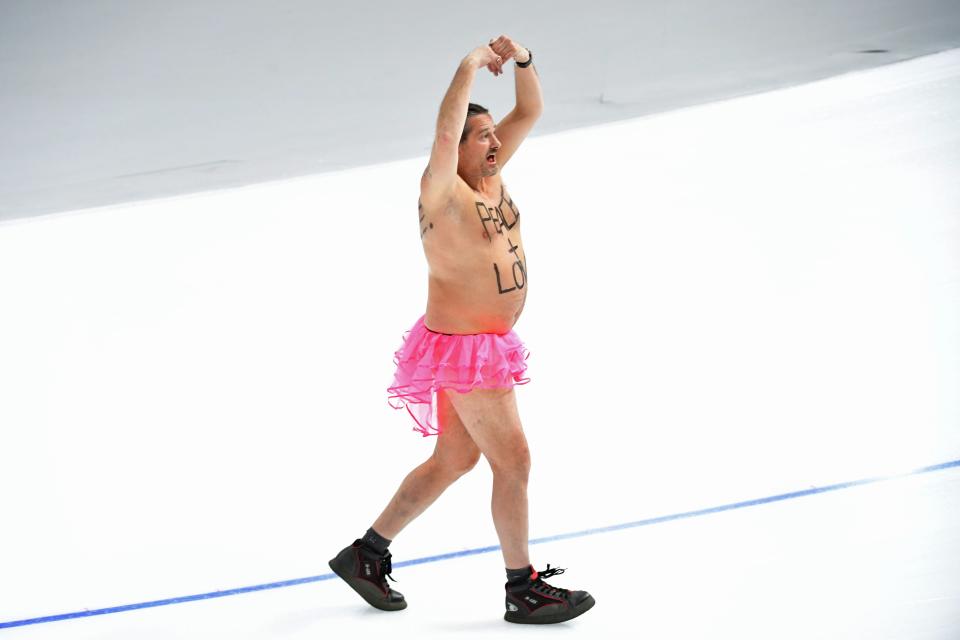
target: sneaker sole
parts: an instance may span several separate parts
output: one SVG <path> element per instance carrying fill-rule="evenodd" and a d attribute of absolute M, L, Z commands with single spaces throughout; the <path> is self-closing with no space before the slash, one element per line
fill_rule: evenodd
<path fill-rule="evenodd" d="M 333 560 L 329 560 L 328 564 L 333 571 L 338 576 L 370 605 L 380 610 L 387 611 L 398 611 L 406 608 L 407 604 L 405 600 L 397 604 L 390 604 L 374 598 L 369 595 L 355 585 L 354 581 L 351 577 L 340 572 L 336 567 Z"/>
<path fill-rule="evenodd" d="M 581 615 L 590 609 L 595 605 L 595 601 L 592 596 L 588 596 L 585 600 L 575 607 L 567 612 L 540 616 L 521 615 L 515 612 L 506 612 L 503 617 L 507 622 L 522 624 L 551 624 L 563 622 L 573 619 Z"/>

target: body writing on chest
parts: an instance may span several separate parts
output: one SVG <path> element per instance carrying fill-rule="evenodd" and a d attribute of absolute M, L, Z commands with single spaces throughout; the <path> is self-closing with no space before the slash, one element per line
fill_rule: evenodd
<path fill-rule="evenodd" d="M 469 209 L 464 211 L 467 201 L 465 197 L 457 213 L 462 216 L 463 224 L 453 226 L 453 232 L 470 234 L 478 233 L 488 248 L 487 250 L 477 249 L 494 258 L 488 272 L 491 276 L 490 283 L 496 286 L 498 294 L 504 294 L 523 289 L 527 282 L 525 258 L 520 237 L 519 221 L 520 211 L 501 183 L 499 200 L 494 204 L 493 201 L 485 202 L 474 192 L 472 205 L 473 217 Z M 422 204 L 418 202 L 421 238 L 427 246 L 428 242 L 427 234 L 436 234 L 431 216 L 425 213 Z M 505 265 L 500 259 L 501 255 L 508 260 Z"/>

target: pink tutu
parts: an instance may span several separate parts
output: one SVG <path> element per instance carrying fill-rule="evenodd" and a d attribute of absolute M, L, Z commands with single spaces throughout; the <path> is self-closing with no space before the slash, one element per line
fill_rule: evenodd
<path fill-rule="evenodd" d="M 513 329 L 505 334 L 480 333 L 463 335 L 438 333 L 427 329 L 422 315 L 410 330 L 404 333 L 402 346 L 395 353 L 394 362 L 397 366 L 392 385 L 388 389 L 388 403 L 395 409 L 406 408 L 416 423 L 414 430 L 421 432 L 423 436 L 438 435 L 442 430 L 438 422 L 436 395 L 438 389 L 450 388 L 463 393 L 476 388 L 501 388 L 529 382 L 529 378 L 522 377 L 529 353 Z"/>

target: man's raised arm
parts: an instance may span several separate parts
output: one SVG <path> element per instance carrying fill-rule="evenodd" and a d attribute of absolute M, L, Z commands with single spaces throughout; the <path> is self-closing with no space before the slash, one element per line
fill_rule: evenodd
<path fill-rule="evenodd" d="M 498 152 L 498 160 L 501 167 L 509 160 L 541 115 L 543 110 L 543 98 L 539 78 L 531 59 L 532 55 L 529 51 L 506 36 L 501 36 L 490 43 L 491 48 L 506 60 L 513 58 L 519 63 L 515 70 L 516 107 L 497 124 L 496 134 L 502 146 Z"/>
<path fill-rule="evenodd" d="M 485 66 L 496 74 L 502 72 L 502 59 L 488 46 L 482 46 L 475 49 L 462 60 L 441 104 L 437 122 L 436 134 L 429 162 L 421 181 L 421 199 L 434 200 L 442 198 L 451 193 L 457 177 L 458 149 L 466 118 L 472 84 L 477 70 Z"/>

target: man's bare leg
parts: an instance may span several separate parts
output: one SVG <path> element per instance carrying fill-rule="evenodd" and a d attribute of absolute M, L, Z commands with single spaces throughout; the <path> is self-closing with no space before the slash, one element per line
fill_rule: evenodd
<path fill-rule="evenodd" d="M 331 569 L 372 606 L 382 610 L 395 611 L 404 609 L 407 605 L 403 594 L 392 589 L 387 581 L 392 566 L 387 546 L 400 531 L 439 497 L 446 488 L 475 465 L 480 455 L 479 449 L 467 433 L 447 397 L 438 395 L 438 419 L 441 430 L 431 457 L 408 474 L 384 511 L 364 537 L 342 550 L 329 563 Z"/>
<path fill-rule="evenodd" d="M 563 622 L 579 616 L 594 606 L 595 601 L 587 591 L 558 589 L 543 580 L 560 572 L 560 568 L 536 572 L 529 561 L 527 487 L 530 467 L 530 455 L 518 414 L 514 388 L 504 389 L 475 389 L 465 394 L 449 391 L 449 396 L 467 431 L 490 463 L 494 476 L 492 507 L 494 520 L 501 545 L 506 571 L 505 597 L 506 611 L 503 618 L 509 622 L 529 624 L 549 624 Z"/>
<path fill-rule="evenodd" d="M 504 561 L 506 568 L 521 568 L 530 565 L 528 546 L 528 513 L 527 482 L 529 466 L 523 471 L 516 467 L 499 469 L 490 464 L 493 471 L 493 488 L 491 504 L 494 523 L 501 545 Z"/>
<path fill-rule="evenodd" d="M 393 539 L 403 528 L 424 511 L 455 481 L 474 467 L 480 457 L 480 450 L 466 431 L 461 420 L 445 394 L 441 390 L 437 396 L 438 419 L 441 429 L 433 455 L 408 474 L 383 512 L 372 526 L 375 531 L 387 539 Z"/>
<path fill-rule="evenodd" d="M 530 467 L 530 454 L 518 413 L 514 388 L 476 389 L 465 394 L 452 391 L 445 391 L 461 419 L 465 429 L 487 459 L 493 472 L 492 515 L 500 542 L 506 569 L 524 568 L 530 564 L 528 546 L 528 512 L 527 489 Z"/>

